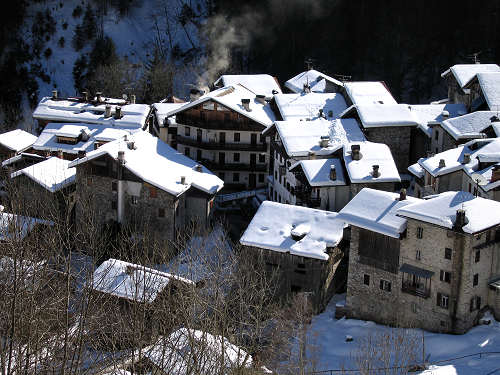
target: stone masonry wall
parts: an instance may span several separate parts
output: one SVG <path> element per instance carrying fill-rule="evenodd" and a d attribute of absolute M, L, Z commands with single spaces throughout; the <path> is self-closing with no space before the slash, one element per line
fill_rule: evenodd
<path fill-rule="evenodd" d="M 404 126 L 395 126 L 391 127 L 370 128 L 364 130 L 368 140 L 372 142 L 383 143 L 387 145 L 390 149 L 398 170 L 403 173 L 407 173 L 407 168 L 410 164 L 410 154 L 411 132 L 412 127 Z"/>

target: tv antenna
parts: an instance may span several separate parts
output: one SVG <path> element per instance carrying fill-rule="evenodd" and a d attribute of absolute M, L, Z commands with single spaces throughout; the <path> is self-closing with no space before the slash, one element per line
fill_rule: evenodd
<path fill-rule="evenodd" d="M 476 64 L 480 64 L 480 61 L 478 57 L 482 52 L 483 51 L 478 51 L 480 52 L 475 52 L 466 56 L 466 57 L 470 59 Z"/>
<path fill-rule="evenodd" d="M 488 183 L 488 179 L 481 174 L 476 172 L 472 174 L 471 177 L 476 183 L 475 197 L 479 196 L 478 195 L 479 186 L 483 186 L 487 184 Z"/>
<path fill-rule="evenodd" d="M 307 58 L 304 62 L 307 68 L 307 70 L 312 70 L 313 68 L 313 63 L 314 63 L 313 59 L 309 58 Z"/>

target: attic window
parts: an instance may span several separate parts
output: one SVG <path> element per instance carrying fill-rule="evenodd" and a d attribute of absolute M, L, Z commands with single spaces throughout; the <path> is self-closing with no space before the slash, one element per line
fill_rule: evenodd
<path fill-rule="evenodd" d="M 80 141 L 80 137 L 73 137 L 61 136 L 57 136 L 57 143 L 74 145 L 76 144 Z"/>
<path fill-rule="evenodd" d="M 212 101 L 203 103 L 203 109 L 206 110 L 213 110 L 215 109 L 214 102 L 210 102 Z"/>

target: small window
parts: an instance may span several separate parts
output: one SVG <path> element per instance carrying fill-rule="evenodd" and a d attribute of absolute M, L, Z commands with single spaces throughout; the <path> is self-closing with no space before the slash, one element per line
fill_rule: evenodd
<path fill-rule="evenodd" d="M 233 174 L 233 182 L 239 182 L 240 180 L 240 174 L 236 172 L 234 173 Z"/>
<path fill-rule="evenodd" d="M 159 208 L 158 211 L 158 217 L 160 218 L 164 218 L 165 216 L 165 208 Z"/>
<path fill-rule="evenodd" d="M 437 306 L 441 307 L 445 309 L 448 309 L 449 303 L 449 296 L 441 293 L 437 293 Z"/>
<path fill-rule="evenodd" d="M 452 254 L 452 249 L 450 248 L 445 248 L 445 253 L 444 258 L 450 260 L 451 260 Z"/>
<path fill-rule="evenodd" d="M 263 183 L 265 179 L 265 178 L 264 174 L 260 174 L 259 173 L 258 178 L 259 183 Z"/>
<path fill-rule="evenodd" d="M 234 133 L 234 142 L 240 142 L 240 133 Z"/>
<path fill-rule="evenodd" d="M 234 162 L 240 162 L 240 153 L 234 153 L 234 154 L 233 158 Z"/>
<path fill-rule="evenodd" d="M 185 147 L 184 152 L 185 156 L 190 157 L 190 151 L 189 147 Z"/>
<path fill-rule="evenodd" d="M 111 204 L 111 209 L 116 210 L 117 208 L 117 203 L 116 201 L 112 201 Z"/>
<path fill-rule="evenodd" d="M 422 251 L 418 250 L 417 249 L 415 259 L 417 260 L 421 260 L 421 252 Z"/>
<path fill-rule="evenodd" d="M 475 259 L 474 257 L 475 263 L 478 263 L 480 260 L 480 250 L 477 250 L 475 253 Z"/>
<path fill-rule="evenodd" d="M 260 134 L 260 143 L 265 143 L 266 141 L 266 137 L 264 135 Z"/>
<path fill-rule="evenodd" d="M 275 169 L 274 174 L 275 180 L 277 180 L 278 179 L 277 172 Z"/>
<path fill-rule="evenodd" d="M 370 275 L 366 274 L 364 274 L 363 279 L 363 284 L 369 286 L 370 284 Z"/>
<path fill-rule="evenodd" d="M 480 296 L 476 296 L 472 298 L 471 297 L 470 304 L 470 310 L 471 312 L 475 310 L 479 310 L 481 307 L 481 298 Z"/>
<path fill-rule="evenodd" d="M 151 186 L 150 188 L 149 186 L 149 197 L 152 198 L 156 198 L 157 196 L 157 189 L 155 187 Z"/>
<path fill-rule="evenodd" d="M 131 196 L 131 204 L 133 205 L 137 205 L 138 203 L 138 197 L 136 196 Z"/>
<path fill-rule="evenodd" d="M 184 131 L 185 136 L 190 136 L 190 127 L 186 127 L 185 126 Z"/>
<path fill-rule="evenodd" d="M 473 286 L 477 286 L 478 284 L 478 279 L 479 275 L 478 274 L 474 274 L 473 279 Z"/>
<path fill-rule="evenodd" d="M 259 154 L 259 158 L 258 159 L 259 163 L 265 163 L 265 154 Z"/>
<path fill-rule="evenodd" d="M 380 282 L 380 289 L 389 292 L 391 292 L 391 282 L 387 281 L 388 280 L 381 279 Z"/>
<path fill-rule="evenodd" d="M 446 327 L 447 323 L 446 325 L 446 321 L 441 320 L 440 322 L 440 326 L 442 327 Z"/>
<path fill-rule="evenodd" d="M 197 159 L 199 161 L 201 161 L 202 157 L 202 151 L 198 149 L 197 152 L 196 160 Z"/>
<path fill-rule="evenodd" d="M 117 183 L 116 181 L 112 181 L 111 187 L 113 192 L 116 192 L 117 190 Z"/>
<path fill-rule="evenodd" d="M 450 283 L 451 281 L 451 272 L 441 270 L 440 273 L 440 280 L 446 282 L 446 283 Z"/>
<path fill-rule="evenodd" d="M 417 238 L 421 239 L 422 237 L 423 239 L 423 229 L 422 227 L 418 227 L 417 230 Z"/>
<path fill-rule="evenodd" d="M 439 136 L 439 133 L 436 129 L 435 134 L 435 140 L 438 140 Z"/>

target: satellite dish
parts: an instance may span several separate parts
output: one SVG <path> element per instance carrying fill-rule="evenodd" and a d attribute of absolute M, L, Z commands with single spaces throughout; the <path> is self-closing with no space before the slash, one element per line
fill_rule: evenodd
<path fill-rule="evenodd" d="M 471 176 L 472 180 L 477 183 L 477 184 L 481 186 L 485 185 L 489 182 L 487 178 L 486 178 L 482 175 L 479 173 L 473 173 Z"/>

